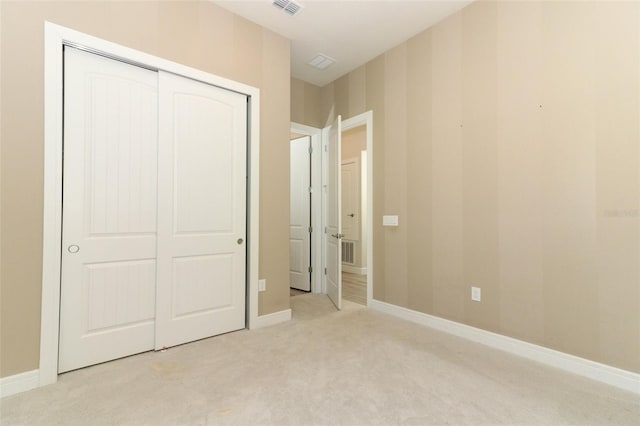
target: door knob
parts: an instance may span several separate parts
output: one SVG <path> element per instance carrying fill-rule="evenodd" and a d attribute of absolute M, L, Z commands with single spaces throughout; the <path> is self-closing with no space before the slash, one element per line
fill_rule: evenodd
<path fill-rule="evenodd" d="M 73 244 L 73 245 L 68 246 L 68 252 L 74 254 L 80 251 L 78 250 L 80 249 L 78 245 Z"/>
<path fill-rule="evenodd" d="M 240 245 L 243 243 L 243 239 L 241 238 L 240 237 L 237 241 L 237 244 Z"/>
<path fill-rule="evenodd" d="M 331 234 L 331 236 L 338 239 L 342 239 L 344 236 L 344 234 Z"/>
<path fill-rule="evenodd" d="M 348 216 L 353 218 L 354 217 L 354 213 L 350 213 L 352 214 L 348 214 Z"/>

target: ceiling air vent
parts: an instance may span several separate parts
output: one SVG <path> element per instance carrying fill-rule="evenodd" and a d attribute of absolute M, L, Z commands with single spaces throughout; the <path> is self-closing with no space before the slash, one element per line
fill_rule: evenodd
<path fill-rule="evenodd" d="M 319 54 L 307 63 L 310 65 L 318 69 L 323 70 L 327 68 L 336 62 L 336 60 L 323 54 Z"/>
<path fill-rule="evenodd" d="M 285 0 L 273 0 L 272 5 L 282 10 L 292 16 L 298 13 L 302 9 L 302 5 L 293 1 Z"/>

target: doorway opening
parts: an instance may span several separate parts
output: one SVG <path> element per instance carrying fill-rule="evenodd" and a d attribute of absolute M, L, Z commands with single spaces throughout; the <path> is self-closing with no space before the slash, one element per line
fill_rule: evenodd
<path fill-rule="evenodd" d="M 324 292 L 321 276 L 322 254 L 320 235 L 322 212 L 320 193 L 321 181 L 321 129 L 295 123 L 291 123 L 290 144 L 290 255 L 290 264 L 289 275 L 291 295 Z"/>
<path fill-rule="evenodd" d="M 373 293 L 372 261 L 373 233 L 373 167 L 373 112 L 369 111 L 341 122 L 339 117 L 331 126 L 322 129 L 291 123 L 291 141 L 304 136 L 311 136 L 310 162 L 302 161 L 310 166 L 311 224 L 310 286 L 312 293 L 327 294 L 339 310 L 343 300 L 363 306 L 369 306 Z M 340 181 L 340 194 L 331 207 L 327 193 L 332 192 L 329 175 L 336 177 L 332 182 Z M 338 228 L 328 222 L 329 212 L 333 213 L 334 223 L 339 216 Z M 328 277 L 334 271 L 338 272 L 338 277 L 332 281 L 333 287 L 329 285 Z M 340 240 L 333 251 L 328 250 L 332 238 Z M 341 146 L 339 150 L 330 151 L 331 145 Z M 335 203 L 339 204 L 338 208 L 339 214 L 334 213 Z M 291 295 L 307 294 L 291 290 Z M 340 129 L 337 136 L 331 129 Z M 294 253 L 290 260 L 293 266 Z M 343 137 L 346 142 L 342 144 Z"/>
<path fill-rule="evenodd" d="M 341 206 L 342 232 L 343 236 L 341 241 L 342 249 L 341 263 L 342 283 L 342 299 L 362 305 L 367 305 L 367 217 L 367 187 L 367 155 L 366 124 L 342 131 L 341 156 L 341 193 L 342 201 Z"/>

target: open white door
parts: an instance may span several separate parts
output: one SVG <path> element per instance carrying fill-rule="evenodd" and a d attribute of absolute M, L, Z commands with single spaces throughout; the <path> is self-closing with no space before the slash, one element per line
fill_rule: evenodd
<path fill-rule="evenodd" d="M 172 74 L 159 72 L 159 119 L 160 125 L 158 163 L 163 173 L 159 176 L 158 197 L 157 299 L 155 348 L 159 349 L 239 329 L 245 328 L 246 220 L 246 197 L 247 99 L 245 95 Z"/>
<path fill-rule="evenodd" d="M 341 226 L 341 119 L 339 115 L 331 126 L 325 129 L 325 134 L 328 135 L 326 148 L 327 152 L 326 183 L 326 229 L 325 235 L 326 245 L 326 286 L 327 294 L 337 308 L 341 310 L 342 288 L 341 261 L 342 252 L 341 241 L 343 236 Z"/>
<path fill-rule="evenodd" d="M 290 261 L 290 287 L 300 290 L 311 291 L 310 250 L 310 206 L 311 202 L 310 195 L 310 155 L 309 151 L 311 140 L 309 135 L 290 141 Z"/>

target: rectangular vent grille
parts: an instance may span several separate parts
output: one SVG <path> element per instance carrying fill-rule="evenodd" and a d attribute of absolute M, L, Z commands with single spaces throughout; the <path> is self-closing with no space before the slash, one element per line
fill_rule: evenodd
<path fill-rule="evenodd" d="M 336 60 L 328 56 L 321 53 L 320 53 L 310 61 L 307 64 L 318 69 L 323 70 L 334 64 Z"/>
<path fill-rule="evenodd" d="M 298 13 L 302 9 L 302 5 L 293 1 L 285 0 L 273 0 L 272 5 L 282 10 L 292 16 Z"/>
<path fill-rule="evenodd" d="M 355 245 L 353 241 L 342 241 L 342 263 L 353 265 L 355 263 L 354 260 L 354 247 Z"/>

